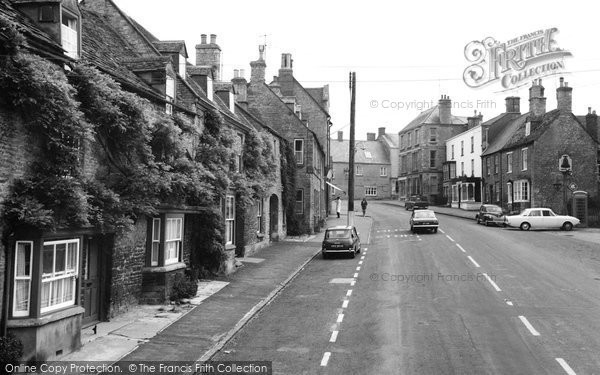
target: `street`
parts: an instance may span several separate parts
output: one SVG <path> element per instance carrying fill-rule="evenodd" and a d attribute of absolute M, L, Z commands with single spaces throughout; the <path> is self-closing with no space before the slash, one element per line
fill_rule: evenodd
<path fill-rule="evenodd" d="M 275 374 L 600 374 L 600 320 L 600 258 L 596 244 L 542 231 L 524 232 L 512 229 L 479 226 L 473 221 L 438 214 L 440 226 L 438 233 L 410 233 L 408 223 L 410 212 L 401 207 L 371 201 L 367 214 L 374 220 L 371 233 L 360 233 L 364 252 L 354 259 L 338 257 L 332 259 L 314 258 L 277 298 L 245 326 L 212 360 L 220 361 L 263 360 L 272 362 Z M 320 242 L 308 242 L 306 246 L 319 247 Z"/>

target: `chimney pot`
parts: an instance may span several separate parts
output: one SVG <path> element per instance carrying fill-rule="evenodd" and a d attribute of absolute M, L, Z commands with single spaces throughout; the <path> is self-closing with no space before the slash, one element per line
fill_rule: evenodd
<path fill-rule="evenodd" d="M 380 137 L 384 135 L 385 133 L 386 128 L 384 127 L 379 127 L 378 130 L 378 136 Z"/>
<path fill-rule="evenodd" d="M 239 71 L 238 69 L 234 69 L 234 78 L 239 78 Z"/>
<path fill-rule="evenodd" d="M 201 44 L 206 44 L 207 42 L 207 35 L 205 34 L 201 34 Z"/>
<path fill-rule="evenodd" d="M 375 141 L 375 133 L 367 133 L 367 141 Z"/>
<path fill-rule="evenodd" d="M 217 38 L 216 34 L 210 34 L 210 43 L 212 44 L 216 44 L 216 38 Z"/>
<path fill-rule="evenodd" d="M 241 78 L 245 78 L 245 69 L 240 69 L 239 72 L 239 77 Z"/>
<path fill-rule="evenodd" d="M 564 80 L 561 76 L 560 81 L 560 87 L 556 88 L 557 108 L 562 111 L 571 112 L 572 110 L 572 88 L 568 86 L 568 82 L 564 82 Z"/>
<path fill-rule="evenodd" d="M 588 107 L 588 114 L 591 114 L 591 107 Z"/>

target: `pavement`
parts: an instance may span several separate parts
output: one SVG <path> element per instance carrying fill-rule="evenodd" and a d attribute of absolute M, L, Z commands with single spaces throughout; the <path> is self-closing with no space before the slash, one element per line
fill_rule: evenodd
<path fill-rule="evenodd" d="M 581 228 L 577 227 L 568 232 L 559 230 L 544 230 L 544 232 L 554 236 L 569 237 L 578 240 L 600 244 L 600 228 Z M 469 211 L 456 208 L 437 206 L 430 206 L 429 209 L 433 210 L 436 214 L 440 214 L 475 221 L 476 211 Z M 400 207 L 404 210 L 404 202 L 398 201 L 380 201 L 381 203 Z"/>
<path fill-rule="evenodd" d="M 243 265 L 234 274 L 214 280 L 200 280 L 197 296 L 182 304 L 157 306 L 153 305 L 139 305 L 128 312 L 119 315 L 107 322 L 97 323 L 95 334 L 92 326 L 82 330 L 82 346 L 79 351 L 59 357 L 57 361 L 99 361 L 111 363 L 122 361 L 146 361 L 150 360 L 173 361 L 207 361 L 225 345 L 246 323 L 275 298 L 288 283 L 294 279 L 314 257 L 319 255 L 324 231 L 310 236 L 290 237 L 260 250 L 251 257 L 237 258 Z M 372 218 L 355 216 L 355 224 L 364 244 L 371 240 Z M 327 219 L 326 227 L 347 224 L 347 215 L 338 218 L 331 216 Z"/>

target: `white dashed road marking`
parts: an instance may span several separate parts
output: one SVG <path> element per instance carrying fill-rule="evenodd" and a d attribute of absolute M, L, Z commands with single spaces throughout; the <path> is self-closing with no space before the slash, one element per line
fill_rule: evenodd
<path fill-rule="evenodd" d="M 361 261 L 358 262 L 359 265 L 362 265 L 363 263 L 362 259 Z"/>
<path fill-rule="evenodd" d="M 350 290 L 352 289 L 348 290 L 346 296 L 351 296 L 352 294 L 352 290 Z"/>
<path fill-rule="evenodd" d="M 464 253 L 466 253 L 466 251 L 460 244 L 456 244 L 457 247 Z"/>
<path fill-rule="evenodd" d="M 468 258 L 475 266 L 475 267 L 479 268 L 481 266 L 470 256 L 468 256 Z"/>
<path fill-rule="evenodd" d="M 450 241 L 455 242 L 454 239 L 451 239 L 453 238 L 448 235 L 445 236 L 450 240 Z"/>
<path fill-rule="evenodd" d="M 356 271 L 360 271 L 361 267 L 359 265 L 356 269 Z"/>
<path fill-rule="evenodd" d="M 488 281 L 494 288 L 496 291 L 500 292 L 501 290 L 495 282 L 489 277 L 487 273 L 483 273 L 483 274 Z"/>
<path fill-rule="evenodd" d="M 569 366 L 563 358 L 555 358 L 556 360 L 561 366 L 565 371 L 567 374 L 572 375 L 576 375 L 575 371 Z"/>
<path fill-rule="evenodd" d="M 445 232 L 441 229 L 438 228 L 438 229 L 441 233 L 445 234 Z"/>
<path fill-rule="evenodd" d="M 338 314 L 337 320 L 336 321 L 337 323 L 341 323 L 343 321 L 344 315 L 345 314 Z"/>
<path fill-rule="evenodd" d="M 353 277 L 356 278 L 358 277 L 358 273 L 354 273 Z"/>
<path fill-rule="evenodd" d="M 350 285 L 353 286 L 355 285 L 356 281 L 354 280 L 352 281 L 351 281 Z"/>
<path fill-rule="evenodd" d="M 333 331 L 332 333 L 329 341 L 332 342 L 336 342 L 339 331 L 335 330 L 337 331 Z"/>
<path fill-rule="evenodd" d="M 537 331 L 535 329 L 524 316 L 519 316 L 519 318 L 526 327 L 530 332 L 533 336 L 540 336 L 540 333 Z"/>
<path fill-rule="evenodd" d="M 508 300 L 506 302 L 507 305 L 512 306 L 513 306 L 513 305 L 512 301 Z"/>
<path fill-rule="evenodd" d="M 331 353 L 329 352 L 325 352 L 321 361 L 321 366 L 327 366 L 329 359 L 331 355 Z"/>
<path fill-rule="evenodd" d="M 342 306 L 342 308 L 347 308 L 349 303 L 349 300 L 344 300 Z"/>

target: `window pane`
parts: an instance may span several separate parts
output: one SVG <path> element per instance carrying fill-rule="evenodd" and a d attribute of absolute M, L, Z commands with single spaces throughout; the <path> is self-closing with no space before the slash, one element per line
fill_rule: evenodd
<path fill-rule="evenodd" d="M 16 259 L 17 265 L 16 276 L 30 276 L 31 248 L 31 243 L 21 243 L 23 242 L 17 244 L 17 250 Z"/>
<path fill-rule="evenodd" d="M 44 275 L 53 273 L 54 250 L 54 245 L 44 245 L 43 250 L 42 263 L 43 261 L 43 273 Z"/>
<path fill-rule="evenodd" d="M 56 246 L 55 257 L 55 272 L 57 273 L 65 271 L 66 251 L 66 246 L 63 242 L 63 244 L 57 244 Z"/>
<path fill-rule="evenodd" d="M 67 270 L 72 271 L 74 271 L 77 267 L 77 254 L 78 248 L 77 243 L 70 243 L 69 242 L 68 247 L 67 269 Z"/>
<path fill-rule="evenodd" d="M 154 241 L 159 241 L 160 239 L 160 219 L 153 219 L 153 232 L 152 237 Z"/>
<path fill-rule="evenodd" d="M 29 290 L 30 280 L 16 280 L 15 286 L 16 290 L 15 297 L 15 311 L 29 311 Z"/>
<path fill-rule="evenodd" d="M 44 282 L 46 283 L 42 283 L 42 291 L 41 306 L 42 308 L 50 306 L 49 305 L 50 292 L 51 290 L 52 282 Z"/>
<path fill-rule="evenodd" d="M 158 263 L 158 258 L 159 244 L 158 242 L 154 242 L 153 244 L 152 242 L 152 248 L 151 261 L 153 265 Z"/>

